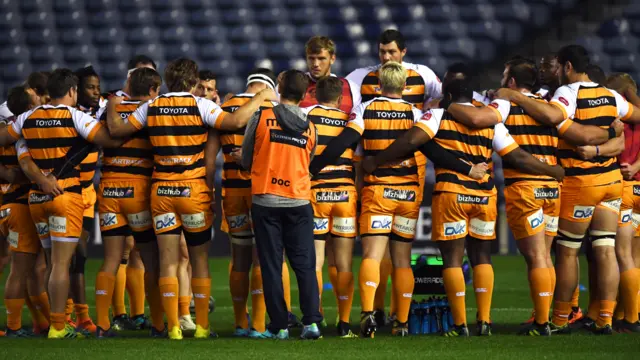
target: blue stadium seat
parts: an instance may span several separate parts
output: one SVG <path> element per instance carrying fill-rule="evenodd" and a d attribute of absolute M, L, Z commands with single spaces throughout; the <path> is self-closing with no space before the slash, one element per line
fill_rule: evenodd
<path fill-rule="evenodd" d="M 248 8 L 249 4 L 248 0 L 216 0 L 216 4 L 215 5 L 221 9 L 225 10 L 227 9 Z"/>
<path fill-rule="evenodd" d="M 416 6 L 410 8 L 406 6 L 397 6 L 396 4 L 392 4 L 390 8 L 392 20 L 399 24 L 410 21 L 415 20 L 424 20 L 424 7 L 422 7 L 422 11 L 417 10 Z M 415 16 L 413 13 L 411 12 L 415 12 Z"/>
<path fill-rule="evenodd" d="M 503 39 L 506 44 L 510 46 L 517 44 L 521 42 L 523 38 L 523 28 L 521 24 L 517 22 L 506 22 L 503 27 Z"/>
<path fill-rule="evenodd" d="M 366 67 L 378 64 L 379 60 L 373 57 L 368 57 L 364 57 L 352 58 L 345 61 L 343 67 L 347 71 L 343 72 L 346 75 L 354 70 L 358 68 Z"/>
<path fill-rule="evenodd" d="M 420 39 L 431 35 L 431 29 L 430 25 L 426 22 L 420 22 L 414 21 L 416 22 L 409 22 L 400 25 L 400 30 L 407 40 L 420 40 Z"/>
<path fill-rule="evenodd" d="M 185 57 L 193 59 L 197 57 L 197 52 L 196 47 L 194 44 L 184 41 L 185 42 L 170 44 L 165 44 L 164 49 L 166 59 L 171 60 L 176 59 L 181 57 Z"/>
<path fill-rule="evenodd" d="M 184 0 L 183 5 L 185 9 L 193 11 L 194 10 L 198 10 L 207 9 L 213 7 L 214 0 Z"/>
<path fill-rule="evenodd" d="M 93 59 L 96 53 L 96 49 L 92 46 L 88 45 L 77 45 L 75 46 L 71 46 L 64 49 L 64 59 L 69 62 L 80 62 L 85 61 L 89 59 Z"/>
<path fill-rule="evenodd" d="M 28 76 L 32 71 L 31 65 L 28 63 L 21 62 L 17 63 L 9 63 L 3 64 L 3 69 L 2 76 L 3 82 L 10 84 L 14 84 L 18 82 L 23 82 Z"/>
<path fill-rule="evenodd" d="M 640 3 L 632 1 L 625 9 L 625 15 L 629 17 L 630 19 L 634 19 L 637 21 L 640 17 Z"/>
<path fill-rule="evenodd" d="M 449 65 L 446 59 L 439 56 L 430 56 L 419 63 L 421 63 L 427 66 L 435 72 L 437 76 L 441 78 L 443 77 L 447 67 Z"/>
<path fill-rule="evenodd" d="M 266 48 L 261 42 L 253 41 L 252 42 L 244 43 L 237 44 L 235 47 L 234 52 L 235 57 L 242 59 L 251 59 L 264 58 L 266 54 Z"/>
<path fill-rule="evenodd" d="M 19 0 L 19 6 L 20 10 L 24 13 L 30 13 L 39 11 L 43 11 L 50 10 L 51 5 L 49 0 Z"/>
<path fill-rule="evenodd" d="M 186 23 L 187 19 L 186 13 L 182 10 L 170 10 L 157 13 L 153 13 L 153 18 L 152 22 L 156 27 L 163 28 L 169 26 L 175 26 Z"/>
<path fill-rule="evenodd" d="M 93 13 L 88 16 L 88 21 L 94 28 L 99 29 L 104 28 L 110 26 L 119 24 L 119 20 L 121 17 L 120 13 L 113 11 L 102 11 Z"/>
<path fill-rule="evenodd" d="M 42 64 L 57 61 L 62 61 L 64 55 L 62 50 L 59 46 L 55 45 L 46 45 L 38 47 L 38 51 L 31 52 L 31 61 L 38 64 Z"/>
<path fill-rule="evenodd" d="M 35 29 L 33 30 L 29 30 L 26 34 L 26 40 L 29 45 L 40 45 L 51 44 L 55 42 L 57 38 L 55 31 L 48 29 Z"/>
<path fill-rule="evenodd" d="M 117 0 L 91 0 L 86 2 L 86 8 L 89 12 L 93 13 L 110 10 L 110 9 L 114 9 L 115 5 L 117 4 Z"/>
<path fill-rule="evenodd" d="M 630 21 L 631 27 L 631 31 L 635 36 L 639 36 L 640 38 L 640 21 L 636 21 L 638 20 L 634 21 Z M 629 19 L 631 19 L 630 17 Z"/>
<path fill-rule="evenodd" d="M 122 24 L 125 28 L 130 29 L 138 27 L 147 26 L 151 26 L 154 21 L 154 16 L 152 12 L 144 10 L 144 11 L 135 12 L 131 12 L 125 13 L 123 17 L 121 18 Z"/>
<path fill-rule="evenodd" d="M 119 10 L 126 12 L 133 11 L 146 10 L 150 8 L 150 0 L 118 0 L 118 6 Z"/>
<path fill-rule="evenodd" d="M 459 9 L 460 18 L 464 21 L 470 21 L 491 20 L 495 18 L 494 10 L 493 6 L 485 3 L 483 4 L 476 4 L 478 3 L 461 6 Z"/>
<path fill-rule="evenodd" d="M 81 9 L 85 7 L 85 0 L 55 0 L 53 5 L 53 9 L 57 12 L 62 13 L 69 13 Z M 93 1 L 95 0 L 88 0 Z"/>
<path fill-rule="evenodd" d="M 119 43 L 123 41 L 125 37 L 125 31 L 119 27 L 114 26 L 112 27 L 103 28 L 102 30 L 93 32 L 93 42 L 100 45 L 105 44 L 112 44 Z"/>
<path fill-rule="evenodd" d="M 345 24 L 336 24 L 328 28 L 329 32 L 326 35 L 332 38 L 339 39 L 347 39 L 349 34 L 348 29 L 343 25 Z M 375 32 L 369 32 L 372 34 L 378 34 Z"/>
<path fill-rule="evenodd" d="M 318 1 L 316 0 L 288 0 L 284 3 L 288 8 L 293 9 L 307 7 L 317 5 Z"/>
<path fill-rule="evenodd" d="M 277 7 L 275 8 L 271 8 L 258 10 L 255 14 L 255 21 L 261 25 L 278 24 L 288 24 L 288 13 L 285 8 Z"/>
<path fill-rule="evenodd" d="M 426 13 L 426 17 L 428 21 L 433 22 L 448 22 L 457 21 L 459 18 L 459 11 L 457 6 L 450 4 L 445 4 L 443 5 L 435 5 L 429 8 Z"/>
<path fill-rule="evenodd" d="M 551 14 L 550 7 L 546 5 L 540 4 L 532 4 L 530 7 L 531 15 L 529 24 L 533 25 L 536 28 L 542 28 L 549 24 L 551 18 Z"/>
<path fill-rule="evenodd" d="M 425 37 L 409 44 L 408 45 L 408 53 L 412 56 L 420 57 L 433 56 L 440 56 L 440 42 L 436 40 L 431 38 Z"/>
<path fill-rule="evenodd" d="M 18 28 L 22 26 L 20 16 L 18 12 L 8 12 L 0 14 L 0 30 L 5 31 L 5 32 L 12 29 Z"/>
<path fill-rule="evenodd" d="M 113 43 L 109 44 L 104 44 L 97 47 L 97 56 L 99 61 L 104 62 L 113 62 L 124 59 L 128 59 L 131 54 L 128 46 L 122 43 Z"/>
<path fill-rule="evenodd" d="M 617 56 L 612 58 L 611 65 L 611 69 L 615 72 L 619 72 L 634 73 L 640 70 L 640 66 L 637 65 L 638 57 L 634 54 L 629 54 L 627 55 Z"/>
<path fill-rule="evenodd" d="M 498 42 L 502 38 L 503 32 L 503 27 L 499 22 L 495 21 L 485 21 L 483 22 L 473 23 L 468 27 L 469 35 L 474 38 L 483 39 L 487 39 Z"/>
<path fill-rule="evenodd" d="M 25 61 L 25 59 L 29 59 L 30 53 L 28 48 L 22 45 L 15 45 L 10 47 L 4 48 L 3 51 L 0 51 L 0 62 L 5 63 L 13 62 L 17 60 Z"/>
<path fill-rule="evenodd" d="M 123 80 L 119 80 L 119 83 L 114 86 L 108 86 L 117 79 L 121 79 L 125 77 L 127 72 L 126 66 L 124 62 L 112 61 L 100 61 L 100 70 L 99 74 L 101 78 L 101 90 L 109 90 L 119 88 L 122 86 Z M 122 69 L 120 66 L 122 63 Z"/>
<path fill-rule="evenodd" d="M 80 27 L 81 28 L 69 29 L 65 30 L 59 33 L 59 39 L 60 43 L 66 46 L 77 45 L 90 44 L 91 40 L 90 35 L 87 29 Z"/>
<path fill-rule="evenodd" d="M 203 11 L 199 10 L 188 13 L 189 20 L 189 24 L 197 29 L 199 27 L 205 26 L 209 26 L 213 24 L 221 24 L 220 16 L 220 12 L 214 9 L 208 9 Z"/>
<path fill-rule="evenodd" d="M 365 37 L 365 30 L 364 28 L 361 24 L 358 23 L 354 24 L 350 24 L 346 25 L 346 31 L 349 38 L 353 40 L 357 39 L 361 39 Z"/>
<path fill-rule="evenodd" d="M 234 93 L 239 93 L 243 91 L 245 87 L 245 80 L 241 77 L 227 77 L 222 81 L 218 87 L 227 91 Z"/>
<path fill-rule="evenodd" d="M 133 48 L 133 54 L 144 54 L 152 58 L 157 64 L 157 62 L 165 60 L 164 49 L 162 45 L 154 43 L 147 43 L 149 44 L 138 45 Z"/>
<path fill-rule="evenodd" d="M 611 59 L 610 55 L 602 52 L 592 52 L 594 53 L 590 53 L 590 59 L 591 63 L 595 64 L 601 67 L 605 73 L 610 72 L 611 70 Z"/>
<path fill-rule="evenodd" d="M 263 28 L 262 35 L 263 39 L 269 42 L 278 43 L 287 40 L 293 40 L 295 33 L 295 27 L 287 24 L 283 24 L 279 25 L 275 25 Z"/>
<path fill-rule="evenodd" d="M 528 21 L 531 15 L 531 11 L 529 7 L 526 3 L 518 1 L 508 1 L 504 4 L 499 4 L 495 6 L 495 12 L 496 18 L 500 20 L 511 21 L 518 21 L 523 22 Z"/>
<path fill-rule="evenodd" d="M 603 37 L 607 38 L 626 35 L 630 32 L 630 23 L 627 19 L 623 18 L 613 19 L 606 21 L 602 23 L 599 30 L 598 29 L 598 34 Z"/>
<path fill-rule="evenodd" d="M 467 32 L 467 27 L 465 23 L 459 22 L 448 22 L 446 23 L 435 24 L 432 28 L 434 34 L 436 38 L 441 39 L 445 39 L 458 38 L 464 36 Z"/>
<path fill-rule="evenodd" d="M 299 43 L 292 41 L 283 41 L 274 43 L 268 46 L 266 50 L 269 58 L 274 58 L 283 59 L 288 58 L 292 56 L 292 54 L 300 54 L 304 51 L 303 46 Z"/>
<path fill-rule="evenodd" d="M 638 48 L 639 41 L 637 38 L 629 36 L 621 36 L 607 39 L 603 43 L 603 50 L 607 53 L 611 55 L 619 55 L 637 52 Z"/>
<path fill-rule="evenodd" d="M 56 25 L 59 29 L 63 29 L 76 28 L 80 26 L 87 28 L 87 22 L 86 24 L 87 16 L 83 11 L 72 11 L 67 13 L 63 16 L 60 15 L 56 16 Z M 87 30 L 93 30 L 92 28 Z"/>
<path fill-rule="evenodd" d="M 151 44 L 155 42 L 156 38 L 157 32 L 154 28 L 147 26 L 144 27 L 131 29 L 126 32 L 126 39 L 129 44 L 137 45 L 146 44 Z"/>
<path fill-rule="evenodd" d="M 161 35 L 161 39 L 164 44 L 174 44 L 181 43 L 191 38 L 191 32 L 189 28 L 182 26 L 177 27 L 173 27 L 167 28 L 163 30 Z"/>
<path fill-rule="evenodd" d="M 209 44 L 218 41 L 222 40 L 226 40 L 227 36 L 227 29 L 224 27 L 216 25 L 211 25 L 211 26 L 199 28 L 196 28 L 193 34 L 193 38 L 196 43 L 201 44 Z"/>
<path fill-rule="evenodd" d="M 20 12 L 17 1 L 11 0 L 0 0 L 0 13 L 5 14 L 3 13 L 14 12 Z"/>
<path fill-rule="evenodd" d="M 54 28 L 54 17 L 52 13 L 44 12 L 35 12 L 27 14 L 23 17 L 24 21 L 24 28 L 29 29 L 43 29 L 47 28 L 49 29 Z"/>
<path fill-rule="evenodd" d="M 482 63 L 486 63 L 488 62 L 496 57 L 496 43 L 491 40 L 481 39 L 475 41 L 474 44 L 476 48 L 476 56 L 471 60 Z"/>
<path fill-rule="evenodd" d="M 258 9 L 283 8 L 283 5 L 281 0 L 253 0 L 252 2 L 252 6 Z"/>
<path fill-rule="evenodd" d="M 197 50 L 199 58 L 206 60 L 212 60 L 225 58 L 230 51 L 230 46 L 223 42 L 211 42 L 199 46 Z"/>
<path fill-rule="evenodd" d="M 256 39 L 260 37 L 260 31 L 258 27 L 254 25 L 244 25 L 231 28 L 229 35 L 229 38 L 233 41 L 251 41 Z"/>
<path fill-rule="evenodd" d="M 595 52 L 603 52 L 604 42 L 603 38 L 599 36 L 592 35 L 590 36 L 584 36 L 577 40 L 577 44 L 581 45 L 587 49 L 590 53 Z"/>
<path fill-rule="evenodd" d="M 177 0 L 154 0 L 150 2 L 150 8 L 154 11 L 163 11 L 175 9 L 177 8 L 181 8 L 181 1 Z"/>
<path fill-rule="evenodd" d="M 289 20 L 295 24 L 303 24 L 307 23 L 310 19 L 314 19 L 314 21 L 321 21 L 322 17 L 322 12 L 317 8 L 313 8 L 310 7 L 306 8 L 293 9 L 289 10 L 290 16 Z"/>
<path fill-rule="evenodd" d="M 222 19 L 225 24 L 238 26 L 239 25 L 249 24 L 253 23 L 253 12 L 248 9 L 244 8 L 240 8 L 236 9 L 230 9 L 225 11 Z"/>
<path fill-rule="evenodd" d="M 336 48 L 338 49 L 340 56 L 349 57 L 351 57 L 356 55 L 356 45 L 351 41 L 337 41 L 336 44 Z M 374 54 L 377 54 L 377 48 L 375 49 L 371 48 L 372 52 L 370 53 Z M 304 52 L 300 52 L 301 55 Z"/>
<path fill-rule="evenodd" d="M 232 59 L 229 59 L 225 58 L 218 62 L 218 66 L 215 68 L 218 73 L 232 76 L 234 75 L 238 75 L 237 66 L 237 62 Z"/>
<path fill-rule="evenodd" d="M 477 52 L 475 43 L 471 39 L 465 38 L 458 38 L 456 39 L 448 40 L 444 42 L 441 48 L 442 54 L 446 56 L 454 56 L 463 57 L 469 60 L 473 59 Z"/>
<path fill-rule="evenodd" d="M 13 45 L 19 45 L 24 43 L 26 36 L 19 28 L 9 30 L 9 31 L 0 36 L 0 45 L 4 46 Z"/>

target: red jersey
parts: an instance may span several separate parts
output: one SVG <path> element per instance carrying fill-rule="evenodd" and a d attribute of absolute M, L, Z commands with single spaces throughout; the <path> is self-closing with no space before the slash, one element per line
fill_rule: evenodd
<path fill-rule="evenodd" d="M 636 160 L 640 151 L 640 125 L 628 124 L 624 124 L 625 147 L 624 151 L 620 154 L 618 158 L 620 163 L 624 163 L 633 164 Z M 634 175 L 633 180 L 640 181 L 640 172 Z"/>
<path fill-rule="evenodd" d="M 316 81 L 308 72 L 307 74 L 310 80 L 306 93 L 304 97 L 299 106 L 302 108 L 313 106 L 318 104 L 315 94 L 316 94 Z M 353 107 L 353 100 L 351 91 L 351 87 L 348 81 L 344 78 L 340 78 L 343 84 L 342 101 L 339 109 L 349 114 Z M 331 76 L 336 76 L 332 74 Z"/>

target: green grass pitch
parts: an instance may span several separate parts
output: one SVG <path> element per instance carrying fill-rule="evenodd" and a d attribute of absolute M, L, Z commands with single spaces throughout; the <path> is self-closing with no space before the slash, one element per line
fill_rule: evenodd
<path fill-rule="evenodd" d="M 212 326 L 222 337 L 214 340 L 197 340 L 187 339 L 180 342 L 171 342 L 165 339 L 147 339 L 147 331 L 122 333 L 117 339 L 100 340 L 94 339 L 50 341 L 46 339 L 12 339 L 0 338 L 0 359 L 12 360 L 25 359 L 135 359 L 139 360 L 182 359 L 333 359 L 490 359 L 640 359 L 640 336 L 617 334 L 611 337 L 600 337 L 579 333 L 568 336 L 553 336 L 549 338 L 533 338 L 516 336 L 519 324 L 529 316 L 531 304 L 524 261 L 519 257 L 494 257 L 495 277 L 495 287 L 492 316 L 494 324 L 494 336 L 487 338 L 478 337 L 450 339 L 434 336 L 411 336 L 407 338 L 395 338 L 388 335 L 389 329 L 381 329 L 374 339 L 340 339 L 335 337 L 334 323 L 336 314 L 336 306 L 333 294 L 327 290 L 322 297 L 329 328 L 324 329 L 324 339 L 313 342 L 295 340 L 300 330 L 293 330 L 291 340 L 282 342 L 231 338 L 233 317 L 228 286 L 228 259 L 211 259 L 213 293 L 216 300 L 216 310 L 211 315 Z M 92 304 L 95 276 L 101 261 L 93 259 L 87 263 L 87 293 L 90 303 L 92 317 L 95 310 Z M 474 319 L 475 303 L 472 291 L 467 290 L 468 320 Z M 356 297 L 352 314 L 353 328 L 356 332 L 359 312 L 359 299 L 356 286 Z M 292 271 L 292 295 L 295 312 L 299 314 L 297 303 L 298 291 Z M 5 308 L 0 313 L 0 327 L 5 325 Z M 24 316 L 25 325 L 30 327 L 30 317 L 25 309 Z M 586 306 L 587 295 L 584 291 L 581 295 L 581 306 Z M 587 280 L 583 263 L 583 280 Z M 359 258 L 353 266 L 357 271 Z M 6 273 L 1 280 L 3 285 L 6 278 Z"/>

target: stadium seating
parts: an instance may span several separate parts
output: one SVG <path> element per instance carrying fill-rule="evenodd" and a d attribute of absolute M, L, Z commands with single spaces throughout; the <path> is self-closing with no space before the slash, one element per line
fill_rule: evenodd
<path fill-rule="evenodd" d="M 177 56 L 192 56 L 204 66 L 219 73 L 222 91 L 241 92 L 247 70 L 258 64 L 270 64 L 277 71 L 292 65 L 304 67 L 304 44 L 309 37 L 320 34 L 331 36 L 337 42 L 339 59 L 334 69 L 337 74 L 344 75 L 356 67 L 377 63 L 376 38 L 382 30 L 391 27 L 400 29 L 408 39 L 408 61 L 427 64 L 440 76 L 452 61 L 486 63 L 492 61 L 503 47 L 519 43 L 531 29 L 545 27 L 553 18 L 553 14 L 572 8 L 578 0 L 475 0 L 178 0 L 0 0 L 0 46 L 10 49 L 1 55 L 2 62 L 10 65 L 0 75 L 3 93 L 27 71 L 91 63 L 102 72 L 104 89 L 120 86 L 126 73 L 122 66 L 131 54 L 142 52 L 152 55 L 161 66 Z M 604 24 L 596 39 L 587 41 L 597 54 L 611 53 L 612 57 L 604 61 L 608 66 L 640 72 L 628 50 L 637 50 L 640 33 L 640 6 L 632 4 L 624 19 Z"/>

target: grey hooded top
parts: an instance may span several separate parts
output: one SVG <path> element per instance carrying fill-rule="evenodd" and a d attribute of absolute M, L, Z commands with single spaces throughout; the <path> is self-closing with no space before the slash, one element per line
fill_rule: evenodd
<path fill-rule="evenodd" d="M 298 136 L 305 132 L 309 127 L 309 121 L 305 112 L 298 106 L 284 104 L 280 104 L 273 108 L 278 123 L 285 131 Z M 242 155 L 241 164 L 244 169 L 251 172 L 254 151 L 256 131 L 260 116 L 260 112 L 256 112 L 250 120 L 247 126 L 242 146 Z M 267 207 L 294 207 L 309 204 L 310 200 L 305 200 L 293 199 L 276 195 L 265 194 L 263 195 L 253 195 L 252 198 L 253 203 Z M 312 160 L 315 153 L 315 145 L 310 154 Z M 315 142 L 317 145 L 317 133 Z M 281 161 L 287 161 L 287 159 L 281 159 Z"/>

